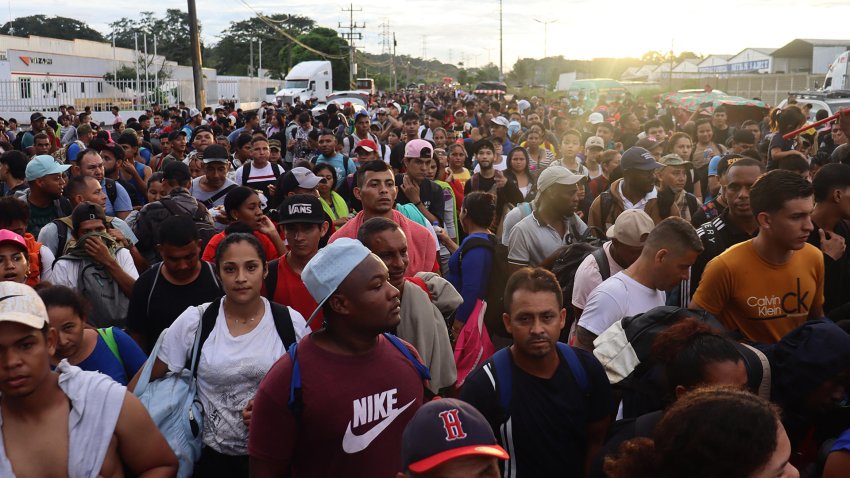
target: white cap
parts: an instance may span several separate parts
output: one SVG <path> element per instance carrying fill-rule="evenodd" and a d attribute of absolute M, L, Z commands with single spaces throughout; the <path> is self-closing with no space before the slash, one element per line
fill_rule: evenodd
<path fill-rule="evenodd" d="M 588 122 L 594 125 L 601 123 L 605 120 L 602 114 L 598 112 L 595 112 L 590 114 L 588 118 Z"/>
<path fill-rule="evenodd" d="M 36 292 L 30 286 L 10 281 L 2 281 L 0 285 L 0 322 L 16 322 L 40 330 L 48 324 L 48 317 L 44 303 Z"/>

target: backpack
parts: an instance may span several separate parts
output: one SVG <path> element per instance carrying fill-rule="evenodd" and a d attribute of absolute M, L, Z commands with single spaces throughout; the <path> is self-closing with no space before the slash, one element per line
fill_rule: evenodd
<path fill-rule="evenodd" d="M 268 272 L 264 282 L 265 290 L 266 292 L 264 296 L 271 302 L 273 302 L 273 297 L 277 287 L 278 277 L 278 269 L 281 258 L 286 257 L 284 256 L 275 259 L 269 262 L 267 268 Z"/>
<path fill-rule="evenodd" d="M 687 318 L 696 318 L 719 330 L 726 330 L 712 315 L 702 311 L 697 311 L 671 306 L 659 306 L 641 314 L 621 319 L 602 333 L 595 342 L 600 344 L 592 351 L 605 370 L 609 380 L 616 391 L 622 395 L 623 418 L 633 418 L 664 407 L 667 390 L 661 367 L 652 360 L 651 349 L 657 336 L 673 325 Z M 745 360 L 749 368 L 751 360 Z"/>
<path fill-rule="evenodd" d="M 115 202 L 117 199 L 118 193 L 116 184 L 115 180 L 108 178 L 104 178 L 104 186 L 105 192 L 111 204 L 114 206 Z"/>
<path fill-rule="evenodd" d="M 76 140 L 56 150 L 52 155 L 57 162 L 64 164 L 66 164 L 69 160 L 67 156 L 69 150 L 72 144 L 77 144 L 82 152 L 86 148 L 85 144 L 78 140 Z M 71 160 L 76 160 L 76 158 L 71 158 Z"/>
<path fill-rule="evenodd" d="M 601 203 L 600 206 L 601 211 L 600 222 L 604 227 L 606 223 L 606 220 L 612 209 L 613 205 L 613 198 L 612 194 L 609 189 L 599 194 Z"/>
<path fill-rule="evenodd" d="M 248 161 L 242 166 L 241 183 L 243 186 L 247 185 L 250 177 L 250 173 L 252 165 L 252 161 Z M 273 173 L 276 180 L 280 177 L 280 169 L 274 164 L 272 164 L 271 167 Z"/>
<path fill-rule="evenodd" d="M 187 358 L 187 362 L 186 369 L 191 368 L 196 377 L 201 354 L 200 352 L 204 343 L 211 333 L 214 328 L 218 315 L 222 299 L 220 298 L 211 302 L 202 315 L 200 329 L 200 338 L 198 344 L 198 353 L 193 355 L 192 359 Z M 275 328 L 285 348 L 288 349 L 296 344 L 296 335 L 289 311 L 288 307 L 273 302 L 269 302 L 270 307 Z M 190 362 L 194 359 L 194 363 Z"/>
<path fill-rule="evenodd" d="M 56 225 L 57 231 L 57 240 L 58 238 L 57 249 L 54 255 L 55 257 L 54 262 L 65 253 L 65 249 L 67 242 L 68 233 L 72 226 L 71 218 L 69 215 L 61 218 L 53 220 L 52 223 Z M 113 228 L 112 223 L 115 218 L 111 216 L 107 216 L 106 223 L 107 228 Z"/>
<path fill-rule="evenodd" d="M 204 250 L 210 241 L 218 232 L 213 224 L 208 221 L 208 210 L 201 202 L 197 202 L 197 207 L 194 213 L 190 214 L 188 210 L 184 209 L 171 198 L 166 197 L 159 200 L 163 207 L 169 211 L 173 216 L 186 216 L 192 219 L 201 240 L 201 250 Z"/>
<path fill-rule="evenodd" d="M 505 329 L 502 317 L 504 310 L 504 293 L 507 282 L 510 275 L 508 271 L 508 246 L 497 243 L 494 235 L 488 235 L 488 239 L 472 237 L 463 242 L 459 251 L 459 266 L 462 271 L 462 259 L 468 251 L 478 247 L 484 247 L 492 252 L 492 263 L 484 301 L 487 305 L 485 313 L 484 322 L 490 334 L 508 338 L 512 336 Z"/>
<path fill-rule="evenodd" d="M 79 269 L 77 281 L 77 290 L 91 303 L 91 312 L 88 317 L 90 323 L 98 328 L 123 325 L 129 308 L 129 298 L 124 294 L 116 280 L 106 270 L 104 266 L 87 257 L 79 257 L 71 255 L 65 255 L 57 258 L 57 261 L 66 260 L 79 262 Z"/>
<path fill-rule="evenodd" d="M 122 368 L 128 381 L 133 378 L 127 371 L 126 366 L 120 354 L 117 342 L 114 335 L 114 327 L 110 327 L 106 328 L 100 328 L 96 329 L 101 338 L 118 361 Z"/>
<path fill-rule="evenodd" d="M 510 417 L 510 406 L 512 399 L 513 386 L 512 381 L 512 371 L 510 347 L 505 347 L 496 352 L 492 358 L 492 364 L 485 364 L 484 368 L 492 383 L 495 391 L 498 395 L 502 416 L 501 423 L 506 423 Z M 567 364 L 583 396 L 587 399 L 590 387 L 588 375 L 575 350 L 570 346 L 562 342 L 556 342 L 557 347 Z"/>
<path fill-rule="evenodd" d="M 594 227 L 590 227 L 578 241 L 561 248 L 555 260 L 549 268 L 555 274 L 562 289 L 563 296 L 565 301 L 571 300 L 575 281 L 576 270 L 588 255 L 593 255 L 599 267 L 601 277 L 603 281 L 610 277 L 610 266 L 607 256 L 602 247 L 602 242 L 606 236 L 600 230 Z M 567 322 L 562 332 L 561 340 L 566 340 L 575 318 L 575 314 L 572 307 L 567 307 Z M 592 236 L 593 233 L 600 234 L 600 236 Z"/>
<path fill-rule="evenodd" d="M 205 200 L 198 202 L 204 205 L 208 209 L 212 209 L 216 201 L 227 194 L 238 185 L 232 184 L 227 187 L 219 191 L 210 197 Z"/>
<path fill-rule="evenodd" d="M 385 158 L 386 149 L 386 145 L 380 142 L 377 137 L 370 132 L 368 134 L 368 138 L 374 141 L 380 148 L 381 159 Z M 349 152 L 353 152 L 356 144 L 353 133 L 347 136 L 349 148 Z"/>
<path fill-rule="evenodd" d="M 291 411 L 299 421 L 303 411 L 302 388 L 300 366 L 298 359 L 297 348 L 297 343 L 294 343 L 287 349 L 292 361 L 292 368 L 290 388 L 290 394 L 288 402 L 288 406 Z M 414 367 L 423 381 L 431 379 L 430 373 L 427 367 L 414 356 L 410 350 L 399 338 L 392 334 L 388 333 L 382 334 Z"/>
<path fill-rule="evenodd" d="M 343 156 L 344 177 L 348 177 L 349 175 L 349 168 L 348 164 L 349 160 L 349 157 L 345 155 L 341 155 Z M 315 166 L 316 165 L 318 160 L 318 156 L 314 156 L 310 161 L 311 164 Z"/>
<path fill-rule="evenodd" d="M 156 271 L 152 285 L 146 302 L 145 315 L 146 317 L 150 317 L 150 306 L 154 296 L 154 291 L 159 279 L 162 266 L 162 261 L 153 266 L 156 267 Z M 221 285 L 211 262 L 201 261 L 202 267 L 205 267 L 209 269 L 213 279 L 220 291 L 221 289 Z"/>

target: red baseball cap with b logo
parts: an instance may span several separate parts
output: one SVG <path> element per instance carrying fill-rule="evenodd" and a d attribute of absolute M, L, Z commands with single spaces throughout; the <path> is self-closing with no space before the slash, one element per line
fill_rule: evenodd
<path fill-rule="evenodd" d="M 504 460 L 509 458 L 508 454 L 497 442 L 489 424 L 483 415 L 470 404 L 456 399 L 438 399 L 423 405 L 416 413 L 406 427 L 403 434 L 402 459 L 404 470 L 416 473 L 424 473 L 456 457 L 475 455 L 495 457 Z"/>

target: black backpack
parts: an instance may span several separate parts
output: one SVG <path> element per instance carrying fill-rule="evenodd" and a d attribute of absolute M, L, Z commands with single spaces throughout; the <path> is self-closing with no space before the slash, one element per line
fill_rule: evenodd
<path fill-rule="evenodd" d="M 615 391 L 622 397 L 623 418 L 635 418 L 649 412 L 662 409 L 668 401 L 666 385 L 662 368 L 652 359 L 651 350 L 657 336 L 673 325 L 688 318 L 696 318 L 721 331 L 725 329 L 714 317 L 703 311 L 691 310 L 673 306 L 659 306 L 641 314 L 621 319 L 619 327 L 611 327 L 601 334 L 602 343 L 594 349 L 594 355 L 602 364 Z"/>
<path fill-rule="evenodd" d="M 274 303 L 270 303 L 271 310 L 275 328 L 286 350 L 292 345 L 296 343 L 296 335 L 295 331 L 288 308 L 279 304 Z M 198 346 L 198 352 L 195 356 L 195 363 L 191 364 L 191 356 L 187 360 L 186 369 L 191 368 L 197 375 L 197 366 L 200 359 L 200 351 L 205 341 L 209 336 L 214 328 L 218 315 L 222 299 L 220 298 L 210 303 L 204 312 L 201 319 L 201 329 L 200 338 Z"/>
<path fill-rule="evenodd" d="M 201 240 L 201 250 L 203 251 L 211 240 L 218 232 L 213 224 L 208 221 L 208 210 L 201 202 L 197 202 L 197 208 L 193 214 L 179 205 L 171 198 L 166 197 L 159 200 L 163 207 L 169 211 L 173 216 L 183 216 L 190 217 L 193 222 Z"/>
<path fill-rule="evenodd" d="M 114 207 L 118 194 L 117 190 L 116 181 L 109 178 L 104 178 L 104 187 L 106 195 L 113 206 Z"/>
<path fill-rule="evenodd" d="M 246 186 L 249 180 L 251 171 L 252 161 L 248 160 L 242 167 L 241 181 L 241 185 Z M 276 181 L 280 176 L 280 170 L 278 166 L 272 163 L 271 168 Z"/>
<path fill-rule="evenodd" d="M 555 274 L 561 287 L 565 304 L 570 303 L 574 286 L 575 276 L 577 269 L 587 256 L 593 255 L 599 266 L 600 274 L 603 281 L 610 277 L 610 266 L 607 256 L 601 246 L 606 239 L 602 231 L 594 227 L 589 227 L 579 239 L 571 244 L 561 247 L 554 261 L 549 268 Z M 575 319 L 575 315 L 571 306 L 567 306 L 567 321 L 562 333 L 561 340 L 567 343 L 569 331 Z"/>
<path fill-rule="evenodd" d="M 505 328 L 502 318 L 504 311 L 504 295 L 507 281 L 510 275 L 508 271 L 508 246 L 497 243 L 495 236 L 488 234 L 487 238 L 472 237 L 464 241 L 459 252 L 459 263 L 462 271 L 462 262 L 465 254 L 476 247 L 484 247 L 491 251 L 493 255 L 485 301 L 487 305 L 485 313 L 484 321 L 490 335 L 496 335 L 507 338 L 511 337 Z"/>

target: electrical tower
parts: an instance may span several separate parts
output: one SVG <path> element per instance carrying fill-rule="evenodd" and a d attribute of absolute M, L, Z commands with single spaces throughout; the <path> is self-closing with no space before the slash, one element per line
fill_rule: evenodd
<path fill-rule="evenodd" d="M 390 29 L 390 24 L 387 18 L 379 26 L 381 29 L 380 37 L 381 35 L 381 55 L 388 55 L 392 54 L 391 36 Z"/>
<path fill-rule="evenodd" d="M 365 23 L 357 24 L 354 20 L 354 12 L 362 12 L 362 8 L 354 9 L 351 3 L 348 9 L 342 9 L 342 11 L 349 14 L 350 21 L 348 27 L 338 22 L 338 29 L 343 30 L 347 29 L 349 32 L 340 32 L 341 36 L 347 40 L 349 44 L 349 89 L 355 89 L 354 75 L 356 74 L 355 51 L 356 49 L 355 40 L 362 40 L 363 35 L 355 30 L 366 29 Z"/>

